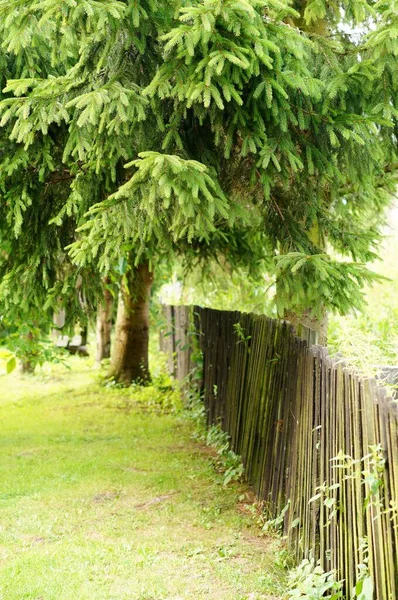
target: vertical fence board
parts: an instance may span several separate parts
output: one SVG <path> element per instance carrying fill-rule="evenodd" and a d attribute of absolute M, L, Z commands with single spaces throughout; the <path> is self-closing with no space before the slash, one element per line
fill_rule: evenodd
<path fill-rule="evenodd" d="M 186 377 L 192 367 L 190 348 L 191 326 L 203 356 L 203 373 L 202 388 L 208 423 L 219 423 L 230 436 L 233 449 L 242 456 L 249 482 L 266 505 L 271 516 L 275 517 L 288 505 L 283 522 L 285 533 L 298 561 L 310 553 L 319 558 L 325 570 L 334 569 L 338 578 L 344 580 L 348 594 L 356 582 L 358 567 L 365 559 L 364 539 L 368 541 L 369 569 L 375 588 L 375 600 L 397 600 L 398 585 L 398 406 L 374 381 L 360 378 L 341 363 L 330 359 L 325 348 L 309 345 L 317 339 L 304 327 L 302 333 L 306 341 L 295 336 L 289 324 L 260 316 L 193 307 L 193 311 L 186 307 L 164 307 L 165 324 L 161 338 L 162 349 L 168 354 L 170 371 L 180 379 Z M 368 483 L 363 482 L 363 471 L 376 472 L 371 456 L 380 455 L 377 444 L 384 450 L 385 466 L 379 474 L 381 483 L 371 494 Z M 319 492 L 321 497 L 309 502 Z"/>

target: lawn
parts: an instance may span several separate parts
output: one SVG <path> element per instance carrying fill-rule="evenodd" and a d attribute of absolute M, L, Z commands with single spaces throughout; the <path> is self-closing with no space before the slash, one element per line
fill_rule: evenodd
<path fill-rule="evenodd" d="M 23 379 L 16 373 L 0 378 L 1 461 L 0 466 L 0 600 L 170 600 L 185 599 L 250 600 L 279 598 L 284 584 L 284 552 L 279 540 L 262 536 L 243 498 L 247 490 L 237 483 L 224 487 L 222 475 L 215 473 L 210 452 L 192 439 L 192 422 L 179 410 L 169 410 L 175 403 L 176 394 L 154 388 L 121 390 L 101 387 L 87 360 L 72 358 L 70 372 L 60 366 L 44 370 L 38 376 Z"/>

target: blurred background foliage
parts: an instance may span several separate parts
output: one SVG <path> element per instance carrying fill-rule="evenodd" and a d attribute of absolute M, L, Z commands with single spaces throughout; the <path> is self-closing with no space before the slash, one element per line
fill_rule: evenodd
<path fill-rule="evenodd" d="M 328 345 L 332 354 L 340 353 L 351 362 L 362 370 L 368 372 L 378 365 L 398 365 L 398 203 L 396 202 L 388 213 L 386 218 L 385 237 L 380 254 L 380 259 L 371 265 L 371 269 L 389 279 L 367 287 L 365 296 L 366 304 L 361 312 L 357 311 L 347 316 L 331 315 L 329 323 L 329 330 Z"/>

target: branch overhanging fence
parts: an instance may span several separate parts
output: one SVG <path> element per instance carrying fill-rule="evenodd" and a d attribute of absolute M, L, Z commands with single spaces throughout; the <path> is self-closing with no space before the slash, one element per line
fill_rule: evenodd
<path fill-rule="evenodd" d="M 313 332 L 303 328 L 301 337 L 296 336 L 290 324 L 260 315 L 213 310 L 199 307 L 167 306 L 161 346 L 168 355 L 170 370 L 178 380 L 185 381 L 195 366 L 194 356 L 200 350 L 203 363 L 201 384 L 208 424 L 218 424 L 229 434 L 233 450 L 242 457 L 247 480 L 273 517 L 283 514 L 283 531 L 298 563 L 304 556 L 319 559 L 325 571 L 334 570 L 338 579 L 344 580 L 346 593 L 350 593 L 358 579 L 358 566 L 365 564 L 373 581 L 375 600 L 396 600 L 398 596 L 398 405 L 374 379 L 360 377 L 342 363 L 329 357 L 326 348 L 313 344 Z"/>

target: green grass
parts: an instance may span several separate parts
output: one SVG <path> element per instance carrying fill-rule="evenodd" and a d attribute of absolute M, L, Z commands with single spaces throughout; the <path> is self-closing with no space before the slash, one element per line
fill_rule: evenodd
<path fill-rule="evenodd" d="M 69 373 L 58 366 L 36 377 L 23 379 L 16 373 L 0 379 L 1 462 L 0 467 L 0 600 L 98 600 L 257 599 L 278 597 L 283 588 L 284 572 L 279 540 L 262 537 L 253 520 L 237 499 L 246 491 L 240 485 L 222 486 L 222 475 L 215 473 L 209 452 L 192 439 L 192 424 L 179 413 L 158 409 L 167 394 L 150 387 L 143 390 L 121 390 L 100 387 L 87 361 L 74 358 Z M 169 391 L 166 406 L 173 405 Z"/>

